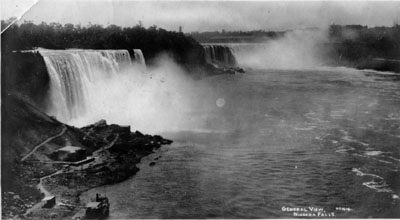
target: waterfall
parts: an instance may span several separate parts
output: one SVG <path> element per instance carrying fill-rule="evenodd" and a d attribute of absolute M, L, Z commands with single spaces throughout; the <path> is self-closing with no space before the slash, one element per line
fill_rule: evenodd
<path fill-rule="evenodd" d="M 229 47 L 225 45 L 203 45 L 204 50 L 205 54 L 205 59 L 207 63 L 212 64 L 219 66 L 226 67 L 233 67 L 237 65 L 237 63 L 233 50 Z"/>
<path fill-rule="evenodd" d="M 137 63 L 143 67 L 145 67 L 146 66 L 145 59 L 141 50 L 139 49 L 135 49 L 133 50 L 134 54 L 134 62 L 136 62 Z"/>
<path fill-rule="evenodd" d="M 279 55 L 279 51 L 273 51 L 270 45 L 266 43 L 231 43 L 227 45 L 233 49 L 236 58 L 238 63 L 241 67 L 258 68 L 265 68 L 272 67 L 277 63 L 279 58 L 278 53 Z M 286 62 L 284 65 L 288 65 Z"/>
<path fill-rule="evenodd" d="M 93 83 L 98 79 L 112 78 L 116 76 L 127 68 L 133 64 L 128 50 L 82 50 L 78 49 L 62 50 L 56 50 L 38 49 L 39 53 L 43 56 L 50 79 L 50 103 L 52 104 L 48 113 L 54 116 L 58 119 L 65 122 L 75 118 L 85 113 L 87 108 L 88 98 L 88 91 Z M 135 53 L 141 54 L 140 63 L 145 66 L 143 55 L 139 49 Z"/>

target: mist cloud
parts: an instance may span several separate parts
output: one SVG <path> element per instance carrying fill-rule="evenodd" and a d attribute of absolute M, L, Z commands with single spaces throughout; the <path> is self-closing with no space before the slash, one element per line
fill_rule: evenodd
<path fill-rule="evenodd" d="M 178 65 L 171 58 L 166 55 L 160 55 L 154 65 L 149 67 L 144 71 L 140 68 L 134 66 L 119 72 L 116 76 L 104 78 L 97 77 L 88 88 L 88 97 L 85 112 L 80 117 L 66 122 L 79 127 L 93 123 L 101 119 L 105 119 L 110 123 L 114 123 L 124 125 L 131 125 L 133 129 L 139 130 L 148 133 L 156 133 L 164 131 L 179 130 L 193 126 L 191 119 L 188 115 L 193 109 L 193 103 L 200 99 L 193 90 L 195 81 Z"/>
<path fill-rule="evenodd" d="M 297 69 L 318 67 L 323 65 L 324 59 L 321 45 L 327 42 L 327 31 L 324 29 L 313 29 L 311 30 L 297 30 L 288 32 L 287 31 L 283 37 L 258 44 L 233 44 L 234 51 L 240 66 L 249 68 L 272 69 Z"/>

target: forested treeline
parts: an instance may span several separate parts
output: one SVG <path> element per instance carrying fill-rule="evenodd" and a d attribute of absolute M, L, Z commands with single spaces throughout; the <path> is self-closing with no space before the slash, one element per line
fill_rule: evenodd
<path fill-rule="evenodd" d="M 368 58 L 400 59 L 400 25 L 395 25 L 392 27 L 370 27 L 358 25 L 348 25 L 344 26 L 338 25 L 331 25 L 329 29 L 329 39 L 330 43 L 334 44 L 337 52 L 341 58 L 351 61 L 359 61 Z"/>
<path fill-rule="evenodd" d="M 332 65 L 342 65 L 362 69 L 373 69 L 383 71 L 390 71 L 400 73 L 400 25 L 395 25 L 391 27 L 370 27 L 358 25 L 331 25 L 328 34 L 329 38 L 328 43 L 332 53 L 328 55 L 333 62 Z"/>
<path fill-rule="evenodd" d="M 99 25 L 91 25 L 85 26 L 69 24 L 47 23 L 36 24 L 26 21 L 18 25 L 14 24 L 2 33 L 2 40 L 1 44 L 3 54 L 15 50 L 26 50 L 41 47 L 49 49 L 64 49 L 71 48 L 94 49 L 126 49 L 131 52 L 134 49 L 141 49 L 147 61 L 150 62 L 155 56 L 161 52 L 166 52 L 172 55 L 177 62 L 186 66 L 204 64 L 204 53 L 201 45 L 191 37 L 187 37 L 182 33 L 167 31 L 154 25 L 146 29 L 140 25 L 129 27 L 122 27 L 114 25 L 110 25 L 106 27 Z M 7 26 L 7 21 L 1 20 L 2 29 Z"/>
<path fill-rule="evenodd" d="M 190 36 L 202 43 L 227 43 L 238 42 L 236 43 L 244 42 L 259 43 L 264 41 L 278 38 L 283 37 L 285 33 L 284 31 L 280 32 L 270 31 L 259 30 L 249 31 L 229 31 L 221 30 L 223 31 L 201 32 L 192 32 L 188 34 Z"/>
<path fill-rule="evenodd" d="M 79 48 L 86 49 L 126 49 L 131 53 L 133 48 L 142 50 L 148 63 L 160 52 L 170 53 L 176 61 L 186 67 L 204 65 L 205 59 L 203 48 L 196 40 L 203 42 L 237 42 L 254 42 L 276 39 L 284 36 L 286 32 L 261 31 L 263 30 L 246 32 L 239 31 L 205 32 L 201 33 L 193 32 L 190 36 L 186 36 L 182 33 L 167 31 L 156 26 L 145 28 L 140 25 L 129 27 L 123 27 L 112 25 L 105 27 L 98 25 L 89 25 L 85 26 L 69 24 L 47 23 L 36 24 L 26 21 L 18 25 L 11 25 L 2 35 L 2 55 L 14 50 L 25 50 L 40 47 L 51 49 Z M 395 25 L 391 27 L 370 27 L 358 25 L 330 25 L 328 33 L 328 38 L 325 45 L 329 52 L 329 56 L 332 65 L 345 65 L 360 68 L 374 68 L 382 70 L 391 70 L 400 71 L 400 25 Z M 11 20 L 1 22 L 2 30 Z"/>

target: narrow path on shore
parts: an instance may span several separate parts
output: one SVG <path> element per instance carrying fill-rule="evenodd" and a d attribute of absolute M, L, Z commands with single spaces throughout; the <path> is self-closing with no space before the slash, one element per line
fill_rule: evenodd
<path fill-rule="evenodd" d="M 64 173 L 63 171 L 59 170 L 55 172 L 46 176 L 40 178 L 39 185 L 38 183 L 37 187 L 40 191 L 40 192 L 44 194 L 44 197 L 50 196 L 52 195 L 48 190 L 47 191 L 43 185 L 43 180 L 51 177 L 58 174 Z M 37 203 L 33 206 L 27 210 L 26 209 L 25 215 L 26 215 L 36 209 L 40 208 L 42 204 L 40 200 L 38 203 Z"/>
<path fill-rule="evenodd" d="M 93 155 L 99 153 L 99 152 L 107 150 L 113 146 L 118 139 L 119 138 L 119 134 L 116 134 L 116 137 L 110 142 L 105 146 L 104 146 L 97 150 L 93 152 Z M 105 138 L 103 139 L 107 142 L 108 142 Z"/>
<path fill-rule="evenodd" d="M 41 178 L 40 179 L 39 184 L 37 186 L 40 191 L 44 194 L 44 198 L 45 197 L 52 195 L 49 191 L 47 191 L 43 185 L 44 178 L 45 179 L 46 179 L 58 174 L 64 173 L 65 172 L 59 170 L 57 171 L 56 172 L 49 175 L 45 176 Z"/>
<path fill-rule="evenodd" d="M 53 177 L 53 176 L 65 173 L 73 173 L 77 171 L 73 170 L 67 170 L 69 171 L 63 170 L 59 170 L 51 174 L 44 176 L 40 178 L 37 187 L 40 191 L 40 192 L 44 194 L 44 197 L 50 196 L 53 194 L 47 190 L 44 186 L 43 183 L 45 179 Z M 67 128 L 64 124 L 64 129 L 58 134 L 47 139 L 41 143 L 35 146 L 35 148 L 27 155 L 22 159 L 22 161 L 29 157 L 32 153 L 33 153 L 41 146 L 55 138 L 61 135 L 66 131 Z M 118 139 L 119 135 L 117 134 L 115 138 L 105 146 L 99 149 L 92 153 L 98 153 L 102 151 L 105 151 L 112 147 Z M 40 208 L 42 204 L 40 200 L 39 202 L 32 207 L 27 210 L 25 214 L 26 215 L 36 209 Z M 69 165 L 74 163 L 72 162 L 67 162 L 55 161 L 51 162 L 49 161 L 46 163 L 56 163 L 69 164 Z"/>
<path fill-rule="evenodd" d="M 34 147 L 28 154 L 21 159 L 21 163 L 22 162 L 28 158 L 30 156 L 40 147 L 54 139 L 62 135 L 66 132 L 67 128 L 64 124 L 63 127 L 63 128 L 61 132 L 55 135 L 48 138 Z"/>

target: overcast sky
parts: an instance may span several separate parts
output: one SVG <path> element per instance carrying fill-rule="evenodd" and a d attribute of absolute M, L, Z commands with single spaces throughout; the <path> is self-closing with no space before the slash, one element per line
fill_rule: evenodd
<path fill-rule="evenodd" d="M 190 2 L 186 1 L 144 1 L 76 0 L 39 0 L 29 11 L 25 13 L 21 20 L 31 20 L 37 23 L 44 21 L 48 23 L 52 22 L 80 24 L 85 25 L 89 23 L 106 25 L 113 24 L 124 26 L 131 26 L 136 24 L 141 20 L 146 28 L 154 24 L 168 30 L 177 30 L 180 25 L 185 32 L 195 31 L 230 30 L 252 30 L 256 29 L 273 30 L 281 30 L 311 27 L 324 27 L 330 24 L 359 24 L 371 26 L 390 26 L 395 22 L 400 23 L 400 1 L 384 2 L 368 2 L 364 1 L 346 2 L 331 1 L 293 2 L 282 1 L 278 2 L 270 2 L 260 1 L 256 2 L 203 1 Z M 22 14 L 23 9 L 33 4 L 35 0 L 2 0 L 2 20 L 11 16 L 18 16 Z"/>

